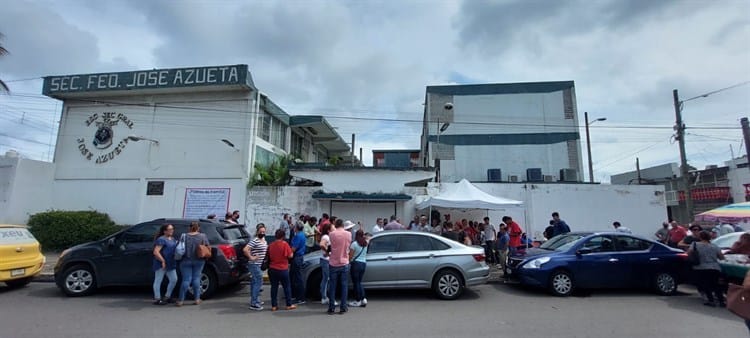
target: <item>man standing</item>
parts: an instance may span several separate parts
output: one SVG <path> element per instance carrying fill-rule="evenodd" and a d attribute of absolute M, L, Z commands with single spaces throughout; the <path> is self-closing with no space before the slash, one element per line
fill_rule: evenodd
<path fill-rule="evenodd" d="M 503 270 L 503 277 L 507 277 L 507 271 L 508 251 L 510 238 L 507 232 L 507 225 L 501 225 L 499 233 L 497 235 L 497 243 L 496 247 L 498 252 L 498 263 L 497 267 Z"/>
<path fill-rule="evenodd" d="M 497 264 L 497 257 L 495 253 L 495 244 L 497 232 L 494 227 L 490 222 L 490 218 L 485 216 L 483 220 L 484 222 L 484 236 L 486 243 L 485 250 L 485 254 L 489 265 L 490 264 Z"/>
<path fill-rule="evenodd" d="M 238 210 L 234 210 L 232 214 L 232 218 L 235 224 L 240 224 L 239 220 L 240 216 L 240 211 Z"/>
<path fill-rule="evenodd" d="M 521 238 L 523 231 L 519 225 L 515 222 L 514 222 L 510 216 L 504 216 L 503 221 L 507 226 L 507 230 L 509 238 L 509 251 L 511 255 L 515 254 L 517 248 L 522 245 Z"/>
<path fill-rule="evenodd" d="M 629 228 L 622 226 L 621 225 L 619 221 L 616 221 L 612 224 L 615 229 L 616 232 L 620 232 L 625 233 L 632 234 L 632 232 Z"/>
<path fill-rule="evenodd" d="M 328 299 L 332 300 L 336 299 L 337 286 L 341 291 L 340 308 L 339 314 L 347 313 L 348 280 L 349 272 L 349 249 L 351 242 L 351 236 L 349 232 L 344 229 L 344 224 L 341 219 L 337 219 L 335 223 L 335 230 L 329 234 L 331 251 L 329 260 L 330 268 L 330 284 L 328 292 Z M 327 313 L 331 315 L 335 313 L 335 303 L 331 300 L 328 305 L 328 309 Z"/>
<path fill-rule="evenodd" d="M 284 230 L 285 232 L 285 241 L 289 241 L 291 238 L 290 233 L 291 235 L 291 217 L 288 213 L 284 213 L 286 214 L 283 214 L 283 219 L 280 223 L 278 229 Z"/>
<path fill-rule="evenodd" d="M 383 227 L 383 219 L 381 218 L 377 218 L 376 223 L 372 228 L 372 233 L 374 234 L 384 230 Z"/>
<path fill-rule="evenodd" d="M 426 232 L 431 232 L 432 230 L 429 224 L 428 223 L 428 219 L 426 215 L 421 215 L 419 219 L 419 221 L 418 228 L 415 230 L 419 231 Z"/>
<path fill-rule="evenodd" d="M 292 260 L 291 271 L 292 297 L 296 300 L 292 303 L 298 305 L 305 304 L 305 286 L 302 278 L 303 258 L 306 252 L 306 237 L 304 231 L 304 225 L 300 222 L 295 225 L 295 234 L 291 241 L 291 247 L 294 254 Z"/>
<path fill-rule="evenodd" d="M 401 224 L 399 223 L 396 216 L 392 215 L 391 217 L 390 215 L 390 221 L 384 228 L 384 230 L 403 230 L 406 228 Z"/>
<path fill-rule="evenodd" d="M 662 223 L 662 228 L 659 229 L 654 235 L 657 239 L 657 241 L 661 243 L 666 244 L 668 243 L 669 225 L 666 221 Z"/>
<path fill-rule="evenodd" d="M 562 234 L 567 233 L 571 231 L 570 228 L 565 221 L 561 220 L 558 212 L 554 212 L 553 211 L 552 216 L 554 222 L 553 229 L 553 237 Z"/>

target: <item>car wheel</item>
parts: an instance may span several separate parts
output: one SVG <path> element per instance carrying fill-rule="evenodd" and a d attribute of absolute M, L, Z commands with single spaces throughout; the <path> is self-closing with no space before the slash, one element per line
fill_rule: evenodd
<path fill-rule="evenodd" d="M 8 287 L 13 288 L 19 288 L 24 286 L 30 283 L 32 279 L 32 277 L 25 277 L 27 278 L 23 278 L 14 280 L 10 280 L 5 282 Z"/>
<path fill-rule="evenodd" d="M 80 296 L 88 296 L 96 290 L 96 282 L 93 270 L 90 266 L 83 264 L 79 264 L 68 268 L 63 273 L 60 287 L 66 295 L 75 297 Z"/>
<path fill-rule="evenodd" d="M 566 271 L 562 270 L 558 270 L 553 272 L 550 278 L 550 283 L 549 288 L 552 293 L 557 296 L 569 296 L 573 291 L 574 287 L 574 283 L 571 275 Z"/>
<path fill-rule="evenodd" d="M 307 280 L 306 289 L 307 297 L 310 299 L 322 299 L 322 295 L 320 295 L 320 286 L 322 279 L 322 273 L 320 269 L 317 269 L 311 273 Z"/>
<path fill-rule="evenodd" d="M 464 289 L 462 278 L 459 273 L 454 270 L 446 269 L 438 272 L 433 281 L 433 289 L 439 299 L 450 300 L 457 299 L 463 293 Z"/>
<path fill-rule="evenodd" d="M 657 292 L 661 295 L 671 295 L 675 293 L 677 289 L 677 282 L 674 276 L 667 272 L 663 272 L 656 274 L 654 281 L 654 285 Z"/>

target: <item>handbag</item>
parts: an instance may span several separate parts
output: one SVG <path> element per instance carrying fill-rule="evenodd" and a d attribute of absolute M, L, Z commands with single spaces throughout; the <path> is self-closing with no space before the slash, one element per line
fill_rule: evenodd
<path fill-rule="evenodd" d="M 198 258 L 205 259 L 210 259 L 212 255 L 211 251 L 211 247 L 208 245 L 201 243 L 197 245 L 196 250 L 196 255 Z"/>
<path fill-rule="evenodd" d="M 270 263 L 269 248 L 268 248 L 265 255 L 260 267 L 262 271 L 265 271 L 269 269 Z"/>
<path fill-rule="evenodd" d="M 174 257 L 175 260 L 181 260 L 185 254 L 186 253 L 185 238 L 185 234 L 182 234 L 178 243 L 175 250 Z"/>
<path fill-rule="evenodd" d="M 734 284 L 729 284 L 727 294 L 727 309 L 736 315 L 746 320 L 750 320 L 750 290 L 746 289 L 742 286 Z"/>
<path fill-rule="evenodd" d="M 696 243 L 694 241 L 692 245 L 692 249 L 688 254 L 688 256 L 687 260 L 690 265 L 699 265 L 700 263 L 700 258 Z"/>

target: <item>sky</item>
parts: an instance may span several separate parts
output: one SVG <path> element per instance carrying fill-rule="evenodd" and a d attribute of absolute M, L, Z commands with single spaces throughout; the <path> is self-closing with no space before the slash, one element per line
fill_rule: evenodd
<path fill-rule="evenodd" d="M 372 149 L 418 149 L 424 98 L 427 85 L 556 81 L 575 81 L 577 108 L 582 126 L 584 112 L 589 112 L 590 119 L 607 118 L 590 126 L 595 181 L 609 182 L 609 175 L 634 170 L 637 157 L 642 168 L 672 162 L 679 163 L 679 149 L 673 138 L 675 115 L 672 92 L 676 88 L 683 103 L 688 164 L 700 168 L 746 154 L 739 118 L 750 116 L 750 0 L 695 1 L 639 0 L 403 1 L 248 1 L 84 0 L 44 1 L 0 0 L 0 43 L 11 53 L 0 58 L 0 76 L 11 89 L 10 95 L 0 93 L 0 155 L 11 149 L 30 159 L 52 161 L 62 102 L 42 96 L 42 76 L 247 63 L 257 86 L 290 115 L 324 115 L 346 141 L 356 133 L 356 152 L 363 147 L 363 163 L 372 165 Z M 581 127 L 583 159 L 587 164 L 585 132 Z M 381 121 L 363 124 L 360 117 L 379 117 Z"/>

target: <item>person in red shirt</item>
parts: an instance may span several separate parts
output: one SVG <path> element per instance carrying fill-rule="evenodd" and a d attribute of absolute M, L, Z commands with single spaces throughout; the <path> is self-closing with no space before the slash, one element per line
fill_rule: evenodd
<path fill-rule="evenodd" d="M 682 226 L 674 221 L 670 223 L 672 227 L 668 233 L 668 245 L 674 248 L 678 248 L 678 243 L 684 239 L 687 235 L 687 230 Z"/>
<path fill-rule="evenodd" d="M 272 311 L 278 311 L 278 302 L 277 297 L 279 284 L 281 284 L 284 291 L 287 310 L 293 310 L 298 308 L 290 302 L 292 301 L 289 271 L 289 259 L 293 258 L 293 253 L 288 243 L 284 240 L 286 232 L 282 229 L 278 229 L 275 233 L 275 239 L 268 247 L 269 267 L 268 271 L 271 287 L 271 293 Z"/>
<path fill-rule="evenodd" d="M 515 254 L 517 248 L 522 245 L 521 238 L 523 231 L 519 225 L 515 222 L 514 222 L 510 216 L 504 216 L 502 219 L 503 223 L 505 223 L 507 227 L 507 231 L 509 235 L 509 251 L 511 255 Z"/>

